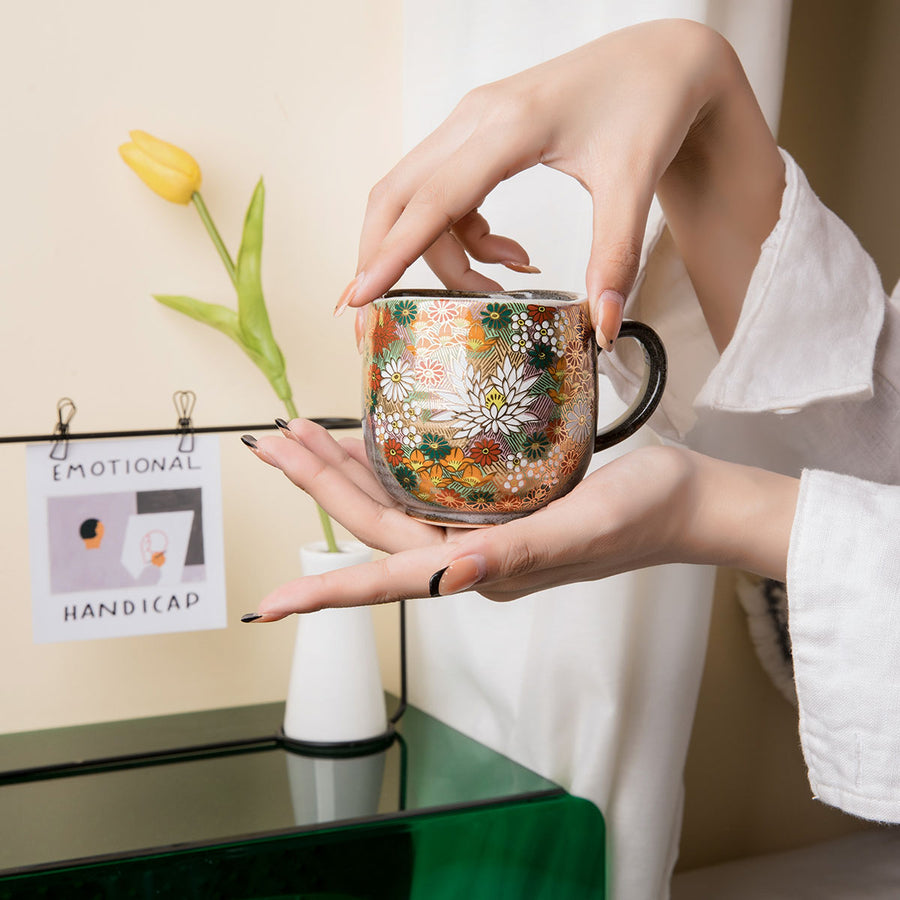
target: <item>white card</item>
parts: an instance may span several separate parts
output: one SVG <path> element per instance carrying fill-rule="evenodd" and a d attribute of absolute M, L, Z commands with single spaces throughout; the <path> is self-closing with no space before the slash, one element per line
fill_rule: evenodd
<path fill-rule="evenodd" d="M 221 628 L 226 626 L 226 607 L 219 448 L 217 436 L 196 435 L 191 453 L 179 452 L 177 436 L 69 442 L 66 460 L 51 459 L 49 443 L 27 447 L 27 468 L 34 641 L 40 643 Z"/>

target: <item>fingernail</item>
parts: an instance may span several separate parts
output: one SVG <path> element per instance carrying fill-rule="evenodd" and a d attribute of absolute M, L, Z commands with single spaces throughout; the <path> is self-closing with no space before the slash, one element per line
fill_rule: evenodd
<path fill-rule="evenodd" d="M 500 264 L 511 270 L 522 273 L 531 274 L 537 274 L 541 273 L 541 270 L 533 265 L 518 263 L 514 261 L 504 261 Z"/>
<path fill-rule="evenodd" d="M 241 616 L 241 622 L 246 623 L 250 623 L 262 618 L 262 614 L 256 613 L 249 613 Z"/>
<path fill-rule="evenodd" d="M 334 317 L 339 317 L 346 309 L 355 297 L 365 278 L 365 273 L 360 271 L 346 287 L 341 295 L 333 313 Z"/>
<path fill-rule="evenodd" d="M 479 555 L 471 555 L 459 559 L 434 573 L 429 580 L 429 596 L 434 597 L 457 593 L 466 590 L 483 579 L 486 573 L 486 561 L 484 557 Z"/>
<path fill-rule="evenodd" d="M 366 310 L 363 308 L 359 308 L 356 313 L 354 327 L 358 353 L 362 354 L 364 349 L 365 331 L 365 326 Z"/>
<path fill-rule="evenodd" d="M 625 299 L 620 293 L 610 290 L 604 290 L 599 296 L 599 312 L 596 339 L 599 346 L 606 351 L 611 351 L 622 324 Z"/>
<path fill-rule="evenodd" d="M 291 434 L 289 426 L 287 422 L 283 418 L 277 417 L 274 420 L 277 427 L 284 432 Z"/>
<path fill-rule="evenodd" d="M 264 462 L 277 468 L 276 464 L 268 452 L 263 447 L 259 446 L 257 440 L 253 435 L 247 434 L 241 436 L 241 440 L 254 454 L 257 458 Z"/>

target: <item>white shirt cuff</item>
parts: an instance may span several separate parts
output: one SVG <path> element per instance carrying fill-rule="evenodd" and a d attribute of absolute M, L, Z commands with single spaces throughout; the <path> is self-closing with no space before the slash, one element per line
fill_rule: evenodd
<path fill-rule="evenodd" d="M 788 559 L 787 584 L 789 619 L 800 720 L 800 738 L 813 792 L 820 800 L 867 819 L 900 823 L 900 487 L 879 485 L 849 476 L 820 471 L 803 472 Z"/>
<path fill-rule="evenodd" d="M 733 337 L 695 401 L 697 406 L 733 412 L 790 412 L 824 400 L 872 397 L 874 352 L 884 315 L 884 289 L 875 265 L 848 227 L 819 201 L 793 159 L 782 150 L 786 168 L 786 184 L 778 223 L 762 246 Z"/>

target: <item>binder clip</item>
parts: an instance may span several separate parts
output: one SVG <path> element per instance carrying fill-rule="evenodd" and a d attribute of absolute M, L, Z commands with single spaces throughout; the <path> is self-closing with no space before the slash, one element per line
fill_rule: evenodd
<path fill-rule="evenodd" d="M 177 434 L 180 435 L 178 448 L 178 452 L 189 453 L 194 450 L 194 435 L 191 417 L 196 400 L 195 392 L 189 391 L 176 391 L 173 395 L 173 400 L 178 416 Z"/>
<path fill-rule="evenodd" d="M 57 404 L 58 420 L 53 430 L 54 441 L 49 455 L 52 460 L 66 460 L 68 451 L 68 427 L 77 409 L 74 403 L 70 398 L 64 397 L 59 400 Z"/>

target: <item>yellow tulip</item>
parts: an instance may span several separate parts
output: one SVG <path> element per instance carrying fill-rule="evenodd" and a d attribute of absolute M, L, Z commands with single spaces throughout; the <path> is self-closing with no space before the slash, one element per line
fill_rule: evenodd
<path fill-rule="evenodd" d="M 144 182 L 150 188 L 165 199 L 175 203 L 188 204 L 201 185 L 201 173 L 199 165 L 191 155 L 177 146 L 154 137 L 144 131 L 136 130 L 130 132 L 131 141 L 120 146 L 119 151 L 123 159 Z"/>

